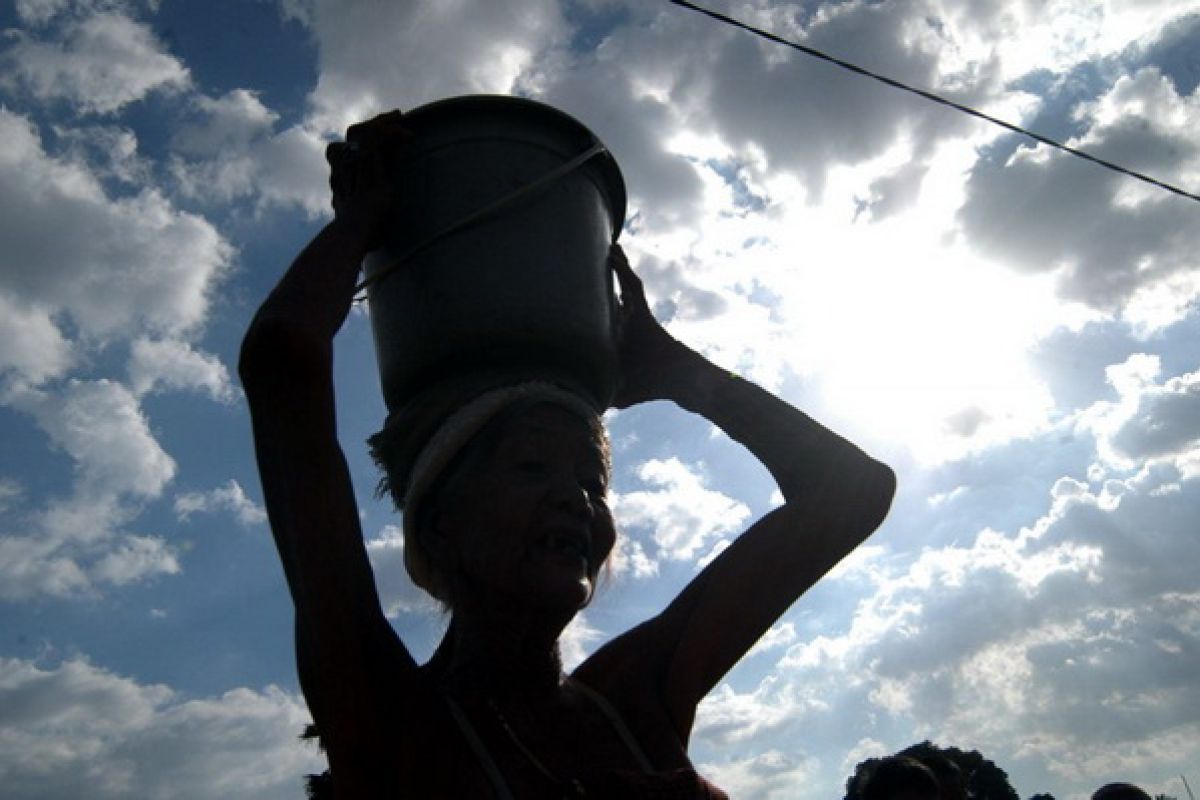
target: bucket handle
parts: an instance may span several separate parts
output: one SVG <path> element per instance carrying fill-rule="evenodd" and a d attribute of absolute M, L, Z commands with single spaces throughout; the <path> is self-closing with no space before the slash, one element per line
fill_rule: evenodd
<path fill-rule="evenodd" d="M 359 294 L 397 269 L 410 259 L 442 239 L 455 233 L 511 205 L 517 201 L 544 188 L 582 165 L 592 158 L 607 151 L 603 144 L 596 142 L 590 148 L 526 185 L 455 222 L 411 248 L 386 266 L 369 277 L 364 278 L 354 289 L 355 301 L 359 302 L 366 297 Z"/>

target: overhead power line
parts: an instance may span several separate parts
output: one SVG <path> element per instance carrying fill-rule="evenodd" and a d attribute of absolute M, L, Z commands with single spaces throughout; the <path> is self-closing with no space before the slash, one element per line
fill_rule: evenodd
<path fill-rule="evenodd" d="M 1200 202 L 1200 196 L 1185 190 L 1039 134 L 925 90 L 914 87 L 799 43 L 791 41 L 718 12 L 701 7 L 685 0 L 668 0 L 674 4 L 743 30 L 858 74 L 986 121 L 1114 171 L 1150 184 L 1178 195 Z"/>

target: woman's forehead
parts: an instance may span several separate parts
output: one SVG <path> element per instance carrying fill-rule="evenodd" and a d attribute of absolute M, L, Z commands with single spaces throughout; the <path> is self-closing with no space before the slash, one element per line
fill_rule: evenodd
<path fill-rule="evenodd" d="M 512 416 L 507 422 L 504 433 L 509 434 L 523 435 L 527 433 L 576 434 L 589 438 L 593 437 L 592 426 L 576 413 L 556 404 L 548 403 L 539 403 L 521 410 Z"/>
<path fill-rule="evenodd" d="M 574 412 L 552 403 L 540 403 L 520 411 L 507 421 L 501 435 L 501 442 L 508 445 L 526 441 L 540 443 L 558 443 L 575 446 L 587 446 L 589 450 L 601 452 L 603 448 L 600 430 Z"/>

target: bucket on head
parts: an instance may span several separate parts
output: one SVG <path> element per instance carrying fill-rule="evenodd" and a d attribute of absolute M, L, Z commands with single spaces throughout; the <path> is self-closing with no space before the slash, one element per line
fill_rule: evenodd
<path fill-rule="evenodd" d="M 366 257 L 364 270 L 383 393 L 390 411 L 396 411 L 430 386 L 472 372 L 495 374 L 497 383 L 536 377 L 565 385 L 584 394 L 601 410 L 610 402 L 617 377 L 615 295 L 606 257 L 624 222 L 625 188 L 617 164 L 588 129 L 565 113 L 531 100 L 500 96 L 464 96 L 435 102 L 406 113 L 403 122 L 415 134 L 393 165 L 399 193 L 399 212 L 383 246 Z"/>

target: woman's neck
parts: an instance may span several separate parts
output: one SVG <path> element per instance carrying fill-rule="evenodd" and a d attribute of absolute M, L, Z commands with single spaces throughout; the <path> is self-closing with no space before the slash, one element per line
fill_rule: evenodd
<path fill-rule="evenodd" d="M 528 700 L 539 696 L 549 698 L 558 695 L 564 679 L 558 644 L 559 635 L 569 620 L 533 610 L 506 608 L 502 603 L 490 602 L 486 604 L 474 604 L 454 609 L 450 626 L 432 662 L 443 683 L 455 693 L 485 695 L 494 699 L 508 694 Z"/>

